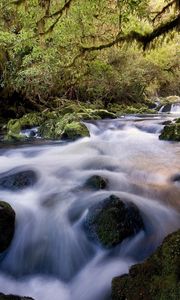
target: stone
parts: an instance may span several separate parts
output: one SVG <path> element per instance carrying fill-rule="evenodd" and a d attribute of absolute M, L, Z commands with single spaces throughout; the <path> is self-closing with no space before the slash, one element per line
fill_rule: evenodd
<path fill-rule="evenodd" d="M 90 208 L 86 217 L 84 225 L 87 232 L 89 238 L 95 241 L 108 248 L 115 246 L 121 243 L 125 239 L 134 235 L 144 228 L 143 221 L 138 209 L 134 204 L 130 202 L 126 203 L 117 197 L 112 194 L 110 197 L 94 205 Z"/>
<path fill-rule="evenodd" d="M 85 183 L 84 187 L 87 188 L 98 190 L 101 189 L 106 189 L 107 187 L 108 182 L 107 179 L 105 179 L 102 177 L 98 175 L 94 175 L 92 176 L 88 179 L 87 180 Z"/>
<path fill-rule="evenodd" d="M 13 295 L 7 295 L 0 293 L 0 300 L 35 300 L 33 298 L 29 297 L 25 297 Z"/>
<path fill-rule="evenodd" d="M 163 140 L 174 141 L 180 141 L 180 118 L 176 120 L 174 121 L 176 122 L 172 122 L 169 124 L 165 125 L 165 126 L 162 131 L 159 137 L 159 139 Z"/>
<path fill-rule="evenodd" d="M 7 189 L 13 191 L 21 190 L 22 189 L 27 188 L 30 186 L 32 186 L 37 182 L 38 178 L 37 174 L 32 170 L 30 170 L 18 171 L 17 169 L 13 169 L 13 170 L 0 174 L 0 189 Z"/>
<path fill-rule="evenodd" d="M 2 252 L 6 250 L 10 245 L 14 235 L 15 229 L 15 213 L 11 206 L 7 203 L 3 201 L 0 201 L 0 252 Z"/>
<path fill-rule="evenodd" d="M 176 300 L 180 299 L 180 230 L 176 231 L 178 232 L 173 233 L 166 237 L 161 246 L 156 250 L 154 254 L 150 257 L 143 263 L 135 265 L 130 268 L 129 275 L 126 274 L 115 278 L 112 281 L 112 300 L 169 300 Z"/>

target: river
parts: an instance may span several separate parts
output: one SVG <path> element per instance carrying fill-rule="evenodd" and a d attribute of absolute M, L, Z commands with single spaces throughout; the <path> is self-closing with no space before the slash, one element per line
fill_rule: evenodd
<path fill-rule="evenodd" d="M 113 120 L 105 120 L 85 123 L 90 130 L 90 136 L 74 142 L 59 142 L 41 145 L 26 145 L 1 149 L 0 156 L 1 173 L 17 168 L 19 170 L 34 170 L 38 177 L 37 183 L 33 186 L 20 191 L 0 190 L 0 198 L 9 203 L 14 209 L 16 213 L 16 229 L 13 241 L 7 252 L 2 254 L 0 258 L 0 291 L 7 294 L 14 294 L 30 296 L 37 300 L 101 300 L 110 299 L 111 287 L 111 281 L 114 276 L 126 273 L 131 265 L 143 260 L 154 251 L 166 235 L 180 227 L 179 208 L 180 182 L 173 182 L 172 177 L 180 172 L 180 147 L 178 143 L 159 140 L 158 136 L 163 127 L 162 123 L 175 117 L 178 112 L 176 107 L 173 114 L 162 114 L 138 116 L 129 115 Z M 137 235 L 125 240 L 119 245 L 112 249 L 106 249 L 89 240 L 82 225 L 90 206 L 114 194 L 126 201 L 130 201 L 136 204 L 140 211 L 145 225 L 145 230 L 141 230 Z M 90 191 L 82 186 L 91 175 L 100 175 L 108 180 L 108 188 L 104 190 Z"/>

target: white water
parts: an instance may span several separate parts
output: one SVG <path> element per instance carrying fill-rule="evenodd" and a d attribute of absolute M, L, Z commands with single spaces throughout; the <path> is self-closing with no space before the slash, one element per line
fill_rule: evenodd
<path fill-rule="evenodd" d="M 162 127 L 162 120 L 161 116 L 143 118 L 133 117 L 87 124 L 91 133 L 91 137 L 82 139 L 72 143 L 41 146 L 22 147 L 1 151 L 0 162 L 2 172 L 15 168 L 30 169 L 35 170 L 39 176 L 39 180 L 35 186 L 18 192 L 13 192 L 0 190 L 0 199 L 9 202 L 16 212 L 16 233 L 10 248 L 1 258 L 0 269 L 0 292 L 30 296 L 37 300 L 104 300 L 110 298 L 110 291 L 111 281 L 114 276 L 127 273 L 130 266 L 148 256 L 160 243 L 167 234 L 180 227 L 179 210 L 180 184 L 171 182 L 170 178 L 180 170 L 180 149 L 178 143 L 171 143 L 158 140 L 158 135 Z M 120 245 L 111 250 L 104 249 L 88 240 L 82 225 L 88 209 L 91 205 L 106 198 L 111 194 L 115 194 L 125 201 L 132 201 L 139 207 L 145 224 L 145 231 L 141 231 L 136 236 L 126 240 Z M 107 190 L 93 192 L 83 188 L 85 181 L 93 174 L 100 175 L 108 179 L 109 183 Z"/>
<path fill-rule="evenodd" d="M 180 114 L 180 104 L 179 103 L 177 104 L 172 104 L 171 109 L 170 113 L 171 111 L 171 113 Z"/>
<path fill-rule="evenodd" d="M 172 104 L 164 105 L 160 108 L 159 113 L 168 112 L 171 114 L 175 114 L 180 115 L 180 103 L 176 103 Z"/>

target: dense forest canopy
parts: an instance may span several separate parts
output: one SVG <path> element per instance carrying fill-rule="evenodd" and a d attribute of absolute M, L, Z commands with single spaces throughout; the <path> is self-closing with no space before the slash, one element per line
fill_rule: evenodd
<path fill-rule="evenodd" d="M 179 92 L 177 87 L 179 78 L 177 57 L 178 53 L 178 33 L 180 18 L 180 2 L 176 0 L 150 0 L 122 0 L 24 0 L 0 0 L 1 15 L 0 20 L 0 71 L 1 97 L 5 98 L 10 97 L 16 93 L 34 103 L 45 101 L 51 97 L 83 98 L 94 99 L 99 98 L 138 99 L 145 94 L 165 91 L 164 93 Z"/>

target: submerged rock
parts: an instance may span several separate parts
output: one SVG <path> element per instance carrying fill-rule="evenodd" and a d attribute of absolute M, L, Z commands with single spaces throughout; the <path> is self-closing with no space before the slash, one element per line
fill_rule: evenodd
<path fill-rule="evenodd" d="M 180 182 L 180 173 L 179 173 L 177 174 L 176 174 L 171 177 L 171 181 L 176 182 Z"/>
<path fill-rule="evenodd" d="M 33 298 L 29 297 L 25 297 L 13 295 L 5 295 L 1 293 L 0 294 L 0 300 L 35 300 Z"/>
<path fill-rule="evenodd" d="M 33 185 L 37 182 L 38 178 L 36 173 L 32 170 L 19 171 L 18 173 L 16 169 L 0 174 L 0 189 L 7 189 L 13 191 L 15 191 L 26 188 Z"/>
<path fill-rule="evenodd" d="M 176 120 L 174 121 L 176 122 L 171 122 L 171 123 L 165 126 L 161 133 L 159 137 L 159 139 L 163 140 L 176 141 L 180 141 L 180 118 Z"/>
<path fill-rule="evenodd" d="M 102 177 L 98 175 L 94 175 L 92 176 L 86 181 L 84 186 L 86 187 L 84 188 L 88 188 L 97 190 L 102 189 L 106 189 L 108 183 L 107 179 L 105 179 Z"/>
<path fill-rule="evenodd" d="M 14 235 L 15 227 L 15 213 L 11 206 L 7 203 L 3 201 L 0 201 L 0 252 L 2 252 L 6 250 L 9 247 Z"/>
<path fill-rule="evenodd" d="M 144 263 L 136 265 L 130 268 L 129 274 L 114 278 L 112 282 L 112 300 L 169 300 L 176 300 L 180 299 L 180 230 L 165 238 L 163 243 L 150 258 L 147 259 Z"/>
<path fill-rule="evenodd" d="M 117 197 L 112 194 L 110 197 L 91 207 L 86 218 L 85 223 L 85 227 L 87 231 L 90 238 L 100 243 L 106 247 L 111 247 L 115 246 L 120 243 L 126 238 L 131 236 L 135 234 L 144 228 L 143 221 L 138 209 L 134 204 L 129 202 L 125 203 Z"/>

